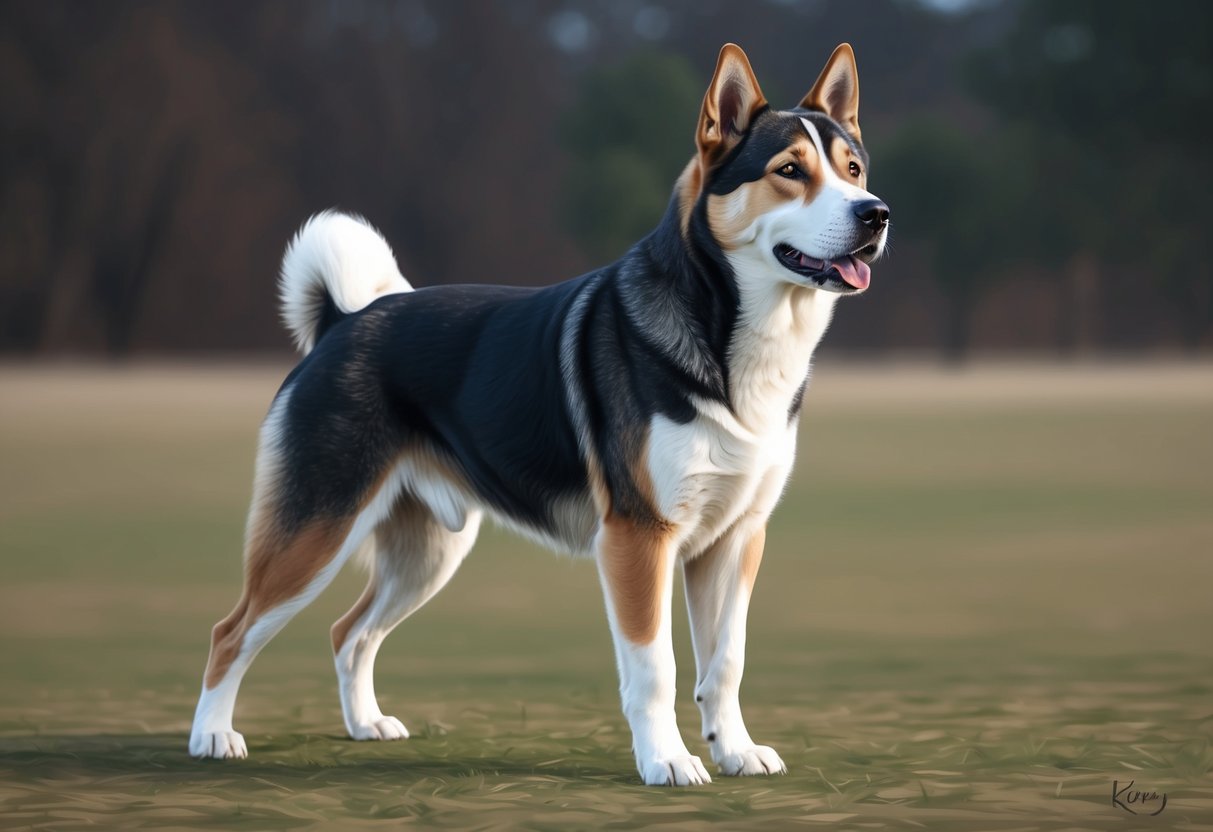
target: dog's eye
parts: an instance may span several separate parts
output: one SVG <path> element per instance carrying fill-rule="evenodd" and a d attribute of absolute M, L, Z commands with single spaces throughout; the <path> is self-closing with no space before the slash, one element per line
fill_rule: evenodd
<path fill-rule="evenodd" d="M 858 178 L 861 173 L 861 169 L 859 165 L 854 161 L 849 161 L 849 172 L 852 177 Z"/>
<path fill-rule="evenodd" d="M 788 178 L 797 178 L 801 173 L 798 167 L 791 163 L 787 163 L 775 171 L 781 176 Z"/>

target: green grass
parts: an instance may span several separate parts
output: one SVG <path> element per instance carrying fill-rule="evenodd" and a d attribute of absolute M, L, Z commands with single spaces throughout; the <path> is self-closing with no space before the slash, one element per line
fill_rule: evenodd
<path fill-rule="evenodd" d="M 377 685 L 384 710 L 402 718 L 414 735 L 407 743 L 356 743 L 343 739 L 326 631 L 360 591 L 361 577 L 351 569 L 267 649 L 246 679 L 236 717 L 252 756 L 241 762 L 193 761 L 184 752 L 211 624 L 233 604 L 239 588 L 239 548 L 257 424 L 282 368 L 2 369 L 0 388 L 0 828 L 387 828 L 534 829 L 625 828 L 1082 829 L 1213 829 L 1213 372 L 1204 366 L 1064 369 L 988 367 L 953 376 L 918 367 L 823 369 L 808 398 L 797 475 L 773 522 L 752 611 L 744 702 L 752 735 L 778 749 L 790 768 L 785 778 L 718 779 L 703 789 L 663 790 L 639 786 L 618 704 L 610 643 L 593 564 L 550 555 L 500 531 L 489 530 L 450 587 L 388 640 L 379 659 Z M 1109 805 L 1113 779 L 1169 794 L 1163 816 L 1132 818 Z M 676 622 L 682 731 L 700 754 L 685 615 Z"/>

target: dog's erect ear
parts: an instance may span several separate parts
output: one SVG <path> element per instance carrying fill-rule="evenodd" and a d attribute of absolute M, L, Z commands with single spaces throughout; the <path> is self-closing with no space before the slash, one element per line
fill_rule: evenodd
<path fill-rule="evenodd" d="M 749 127 L 754 115 L 767 104 L 744 51 L 735 44 L 730 43 L 721 48 L 715 73 L 704 99 L 698 124 L 697 141 L 700 157 L 706 168 L 718 161 L 736 145 Z"/>
<path fill-rule="evenodd" d="M 822 111 L 840 124 L 857 139 L 861 138 L 858 120 L 859 90 L 857 68 L 852 47 L 847 43 L 842 43 L 836 48 L 813 87 L 800 104 L 803 108 Z"/>

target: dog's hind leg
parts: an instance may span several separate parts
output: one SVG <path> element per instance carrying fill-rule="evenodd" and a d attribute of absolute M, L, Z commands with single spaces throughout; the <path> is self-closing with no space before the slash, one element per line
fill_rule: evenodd
<path fill-rule="evenodd" d="M 349 735 L 356 740 L 391 740 L 408 738 L 408 731 L 398 718 L 383 715 L 376 698 L 373 679 L 375 657 L 385 637 L 402 621 L 425 604 L 445 586 L 474 544 L 480 521 L 479 511 L 467 512 L 464 528 L 453 532 L 435 518 L 428 508 L 411 496 L 401 496 L 389 517 L 376 528 L 372 575 L 359 601 L 333 625 L 331 632 L 344 721 Z"/>
<path fill-rule="evenodd" d="M 263 427 L 254 497 L 245 543 L 244 590 L 234 610 L 213 628 L 210 652 L 189 742 L 191 756 L 227 758 L 248 756 L 244 738 L 232 728 L 234 706 L 241 680 L 258 653 L 299 611 L 316 598 L 390 510 L 401 485 L 394 467 L 386 463 L 345 495 L 349 499 L 332 501 L 333 494 L 324 491 L 321 500 L 299 488 L 307 469 L 297 460 L 289 463 L 281 447 L 278 426 L 287 404 L 281 396 Z"/>

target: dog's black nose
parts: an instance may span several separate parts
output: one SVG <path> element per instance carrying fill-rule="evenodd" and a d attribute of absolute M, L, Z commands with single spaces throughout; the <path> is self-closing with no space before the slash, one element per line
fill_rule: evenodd
<path fill-rule="evenodd" d="M 887 225 L 889 218 L 889 208 L 885 203 L 877 199 L 872 199 L 856 203 L 853 207 L 854 214 L 863 225 L 874 231 L 879 231 Z"/>

